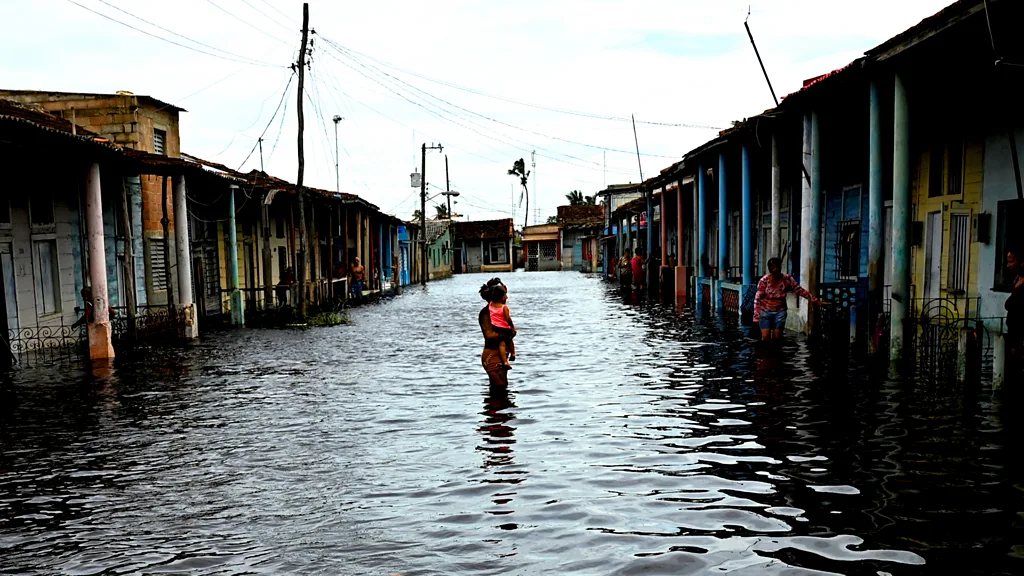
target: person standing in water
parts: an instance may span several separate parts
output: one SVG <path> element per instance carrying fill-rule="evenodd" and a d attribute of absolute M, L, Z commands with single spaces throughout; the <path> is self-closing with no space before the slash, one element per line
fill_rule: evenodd
<path fill-rule="evenodd" d="M 510 361 L 515 361 L 515 349 L 513 340 L 514 334 L 514 325 L 510 316 L 510 311 L 507 305 L 507 289 L 502 283 L 492 287 L 490 294 L 490 301 L 488 306 L 492 328 L 504 336 L 499 346 L 499 352 L 505 369 L 511 369 Z"/>
<path fill-rule="evenodd" d="M 354 293 L 357 298 L 361 298 L 364 289 L 365 269 L 362 265 L 359 257 L 356 257 L 353 264 L 349 270 L 350 276 L 350 291 Z"/>
<path fill-rule="evenodd" d="M 753 321 L 759 324 L 762 340 L 776 340 L 781 338 L 782 332 L 786 325 L 787 313 L 786 293 L 791 291 L 815 304 L 827 305 L 802 287 L 789 275 L 781 273 L 781 260 L 777 258 L 770 258 L 767 264 L 769 273 L 762 277 L 758 283 L 754 301 L 754 310 Z"/>
<path fill-rule="evenodd" d="M 1011 292 L 1004 304 L 1006 312 L 1006 330 L 1005 334 L 1007 353 L 1007 376 L 1018 377 L 1024 370 L 1024 250 L 1015 246 L 1008 250 L 1006 258 L 1006 267 L 1008 272 L 1014 275 L 1011 281 Z"/>
<path fill-rule="evenodd" d="M 481 363 L 488 376 L 491 386 L 508 386 L 508 370 L 503 368 L 504 360 L 501 355 L 500 348 L 504 336 L 494 329 L 491 323 L 490 306 L 492 289 L 496 286 L 505 287 L 499 278 L 493 278 L 480 288 L 480 295 L 489 304 L 481 309 L 478 315 L 478 320 L 484 339 L 484 346 L 481 356 Z M 511 335 L 515 336 L 516 331 L 513 327 Z"/>

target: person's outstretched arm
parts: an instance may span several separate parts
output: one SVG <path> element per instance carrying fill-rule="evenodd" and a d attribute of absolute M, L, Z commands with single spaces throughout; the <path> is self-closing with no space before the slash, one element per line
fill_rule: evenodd
<path fill-rule="evenodd" d="M 786 287 L 791 290 L 799 296 L 809 300 L 814 303 L 820 303 L 820 300 L 797 283 L 789 274 L 785 276 Z"/>

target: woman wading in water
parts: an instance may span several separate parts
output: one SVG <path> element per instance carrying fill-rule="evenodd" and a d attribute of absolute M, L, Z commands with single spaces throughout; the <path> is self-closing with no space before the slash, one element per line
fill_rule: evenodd
<path fill-rule="evenodd" d="M 823 302 L 803 288 L 789 275 L 781 273 L 781 259 L 772 257 L 767 263 L 769 273 L 760 279 L 755 296 L 753 321 L 759 324 L 762 340 L 779 340 L 786 325 L 787 311 L 786 293 L 791 291 L 815 304 L 825 306 L 828 302 Z"/>
<path fill-rule="evenodd" d="M 504 289 L 504 284 L 497 278 L 493 278 L 480 288 L 480 295 L 488 304 L 483 307 L 479 313 L 478 319 L 484 338 L 484 348 L 481 355 L 481 362 L 488 376 L 491 386 L 507 386 L 508 382 L 507 358 L 502 352 L 502 345 L 508 337 L 501 333 L 491 324 L 490 305 L 492 298 L 492 291 L 497 285 Z M 516 331 L 513 327 L 511 335 L 515 336 Z"/>

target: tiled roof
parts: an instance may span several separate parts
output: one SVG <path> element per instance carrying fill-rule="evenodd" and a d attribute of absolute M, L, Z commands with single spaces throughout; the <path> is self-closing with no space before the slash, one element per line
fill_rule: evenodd
<path fill-rule="evenodd" d="M 426 220 L 426 229 L 427 243 L 430 244 L 437 240 L 441 237 L 451 224 L 451 220 Z"/>
<path fill-rule="evenodd" d="M 175 111 L 187 111 L 179 107 L 162 101 L 151 96 L 134 94 L 129 92 L 123 93 L 98 93 L 70 92 L 39 90 L 0 90 L 4 94 L 14 97 L 19 96 L 25 96 L 46 95 L 50 97 L 48 101 L 61 101 L 83 99 L 110 98 L 134 98 L 140 101 L 144 101 L 156 106 L 160 109 L 167 109 Z"/>
<path fill-rule="evenodd" d="M 511 218 L 492 220 L 461 222 L 457 221 L 453 223 L 453 234 L 456 238 L 465 239 L 512 238 L 513 222 Z"/>
<path fill-rule="evenodd" d="M 0 98 L 0 119 L 16 122 L 54 133 L 62 134 L 82 141 L 102 145 L 112 150 L 119 149 L 106 139 L 90 131 L 77 126 L 73 135 L 73 124 L 67 120 L 49 113 L 37 107 L 24 105 Z"/>
<path fill-rule="evenodd" d="M 557 217 L 559 225 L 564 228 L 581 228 L 600 227 L 604 225 L 604 207 L 600 205 L 576 205 L 578 206 L 567 205 L 557 207 Z"/>

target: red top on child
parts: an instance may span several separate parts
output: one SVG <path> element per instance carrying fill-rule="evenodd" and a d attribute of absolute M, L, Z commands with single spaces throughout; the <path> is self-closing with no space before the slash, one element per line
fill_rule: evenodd
<path fill-rule="evenodd" d="M 505 319 L 505 313 L 506 305 L 491 303 L 488 305 L 492 327 L 507 329 L 511 329 L 511 327 Z"/>

